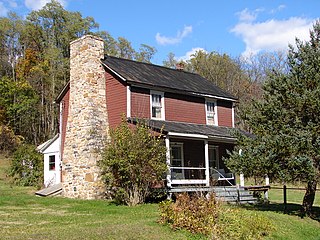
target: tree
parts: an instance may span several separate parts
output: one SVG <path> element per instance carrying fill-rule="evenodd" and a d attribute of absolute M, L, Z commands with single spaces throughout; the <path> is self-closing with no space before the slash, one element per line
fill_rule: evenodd
<path fill-rule="evenodd" d="M 149 46 L 145 44 L 141 44 L 138 52 L 136 52 L 135 56 L 135 60 L 141 62 L 151 63 L 151 60 L 155 53 L 156 53 L 156 49 L 153 47 Z"/>
<path fill-rule="evenodd" d="M 163 66 L 170 68 L 175 68 L 177 63 L 178 63 L 177 59 L 176 61 L 175 54 L 171 52 L 167 55 L 167 59 L 163 61 Z"/>
<path fill-rule="evenodd" d="M 261 100 L 254 101 L 250 107 L 245 111 L 241 113 L 241 117 L 251 129 L 256 136 L 253 138 L 240 137 L 238 147 L 227 162 L 228 167 L 235 171 L 242 172 L 245 174 L 258 175 L 268 174 L 271 178 L 280 180 L 285 182 L 299 179 L 306 182 L 306 191 L 302 205 L 302 214 L 310 214 L 314 200 L 317 182 L 320 172 L 320 51 L 320 22 L 316 22 L 313 28 L 310 32 L 310 41 L 304 42 L 297 39 L 295 46 L 289 46 L 288 61 L 288 73 L 283 73 L 275 72 L 270 75 L 268 80 L 263 87 L 264 92 Z M 242 155 L 236 151 L 242 148 Z"/>
<path fill-rule="evenodd" d="M 102 170 L 102 175 L 109 189 L 116 189 L 116 199 L 118 202 L 125 203 L 129 205 L 135 205 L 144 202 L 147 195 L 154 184 L 161 180 L 167 168 L 165 162 L 166 150 L 163 139 L 159 136 L 154 135 L 144 123 L 139 123 L 134 127 L 131 128 L 125 120 L 123 120 L 120 126 L 111 132 L 111 141 L 107 143 L 104 153 L 103 158 L 99 163 Z"/>
<path fill-rule="evenodd" d="M 9 176 L 11 176 L 16 184 L 24 186 L 34 186 L 41 187 L 43 182 L 43 155 L 36 151 L 34 145 L 22 144 L 17 149 L 14 153 L 13 156 L 9 171 Z"/>

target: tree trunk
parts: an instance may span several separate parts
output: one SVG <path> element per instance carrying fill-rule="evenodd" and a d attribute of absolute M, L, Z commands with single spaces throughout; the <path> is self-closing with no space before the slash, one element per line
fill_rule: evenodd
<path fill-rule="evenodd" d="M 302 208 L 302 214 L 305 215 L 310 215 L 312 208 L 312 206 L 314 202 L 316 190 L 317 185 L 317 181 L 315 180 L 311 180 L 313 181 L 308 181 L 305 195 L 303 199 Z"/>

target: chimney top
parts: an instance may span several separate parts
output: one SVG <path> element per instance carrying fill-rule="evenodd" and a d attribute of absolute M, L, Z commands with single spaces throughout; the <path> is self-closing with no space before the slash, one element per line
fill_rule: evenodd
<path fill-rule="evenodd" d="M 184 66 L 185 66 L 184 62 L 180 62 L 176 64 L 176 70 L 183 71 L 184 70 Z"/>

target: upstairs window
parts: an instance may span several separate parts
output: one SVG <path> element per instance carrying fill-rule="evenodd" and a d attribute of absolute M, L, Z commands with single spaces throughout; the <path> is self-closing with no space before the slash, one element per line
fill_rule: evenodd
<path fill-rule="evenodd" d="M 164 120 L 164 95 L 162 92 L 158 92 L 152 91 L 150 92 L 151 104 L 151 118 L 154 119 L 159 119 Z"/>
<path fill-rule="evenodd" d="M 206 120 L 208 125 L 217 125 L 217 121 L 216 108 L 216 102 L 212 101 L 206 101 Z"/>

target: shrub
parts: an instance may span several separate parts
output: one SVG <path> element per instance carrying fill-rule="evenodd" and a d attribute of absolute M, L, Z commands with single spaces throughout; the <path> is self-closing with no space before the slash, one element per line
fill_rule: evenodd
<path fill-rule="evenodd" d="M 39 187 L 42 185 L 43 177 L 43 156 L 37 152 L 35 146 L 26 144 L 23 144 L 18 147 L 16 151 L 14 152 L 9 171 L 9 176 L 13 177 L 14 183 L 24 186 L 35 186 Z"/>
<path fill-rule="evenodd" d="M 102 171 L 102 175 L 110 193 L 115 192 L 113 196 L 116 202 L 130 205 L 134 205 L 145 202 L 146 197 L 149 193 L 151 188 L 158 181 L 162 180 L 163 175 L 167 169 L 165 158 L 166 154 L 166 150 L 163 139 L 159 136 L 154 135 L 145 124 L 139 122 L 136 126 L 131 128 L 125 120 L 123 120 L 120 126 L 111 132 L 111 141 L 106 144 L 103 158 L 99 163 Z"/>
<path fill-rule="evenodd" d="M 0 151 L 7 151 L 11 152 L 15 150 L 18 146 L 20 143 L 21 145 L 22 137 L 20 136 L 16 136 L 13 131 L 12 129 L 11 129 L 7 126 L 0 124 Z"/>
<path fill-rule="evenodd" d="M 185 229 L 193 233 L 198 233 L 206 235 L 210 235 L 214 229 L 216 224 L 219 211 L 219 203 L 215 199 L 214 195 L 210 195 L 208 199 L 202 195 L 193 195 L 191 196 L 185 193 L 177 196 L 175 203 L 170 200 L 165 201 L 160 204 L 160 223 L 166 223 L 170 224 L 175 229 Z"/>
<path fill-rule="evenodd" d="M 218 224 L 216 229 L 220 240 L 229 239 L 247 239 L 258 240 L 270 234 L 274 229 L 274 227 L 270 220 L 256 212 L 243 209 L 236 207 L 227 206 L 229 207 L 225 207 L 220 211 Z"/>
<path fill-rule="evenodd" d="M 213 194 L 208 198 L 198 194 L 191 196 L 187 194 L 179 194 L 175 202 L 166 200 L 160 204 L 160 222 L 170 224 L 173 229 L 185 229 L 193 233 L 198 233 L 203 234 L 213 239 L 217 239 L 221 240 L 228 239 L 261 239 L 265 236 L 269 235 L 274 228 L 271 222 L 266 218 L 258 214 L 253 211 L 249 211 L 242 208 L 223 205 L 216 201 Z"/>

